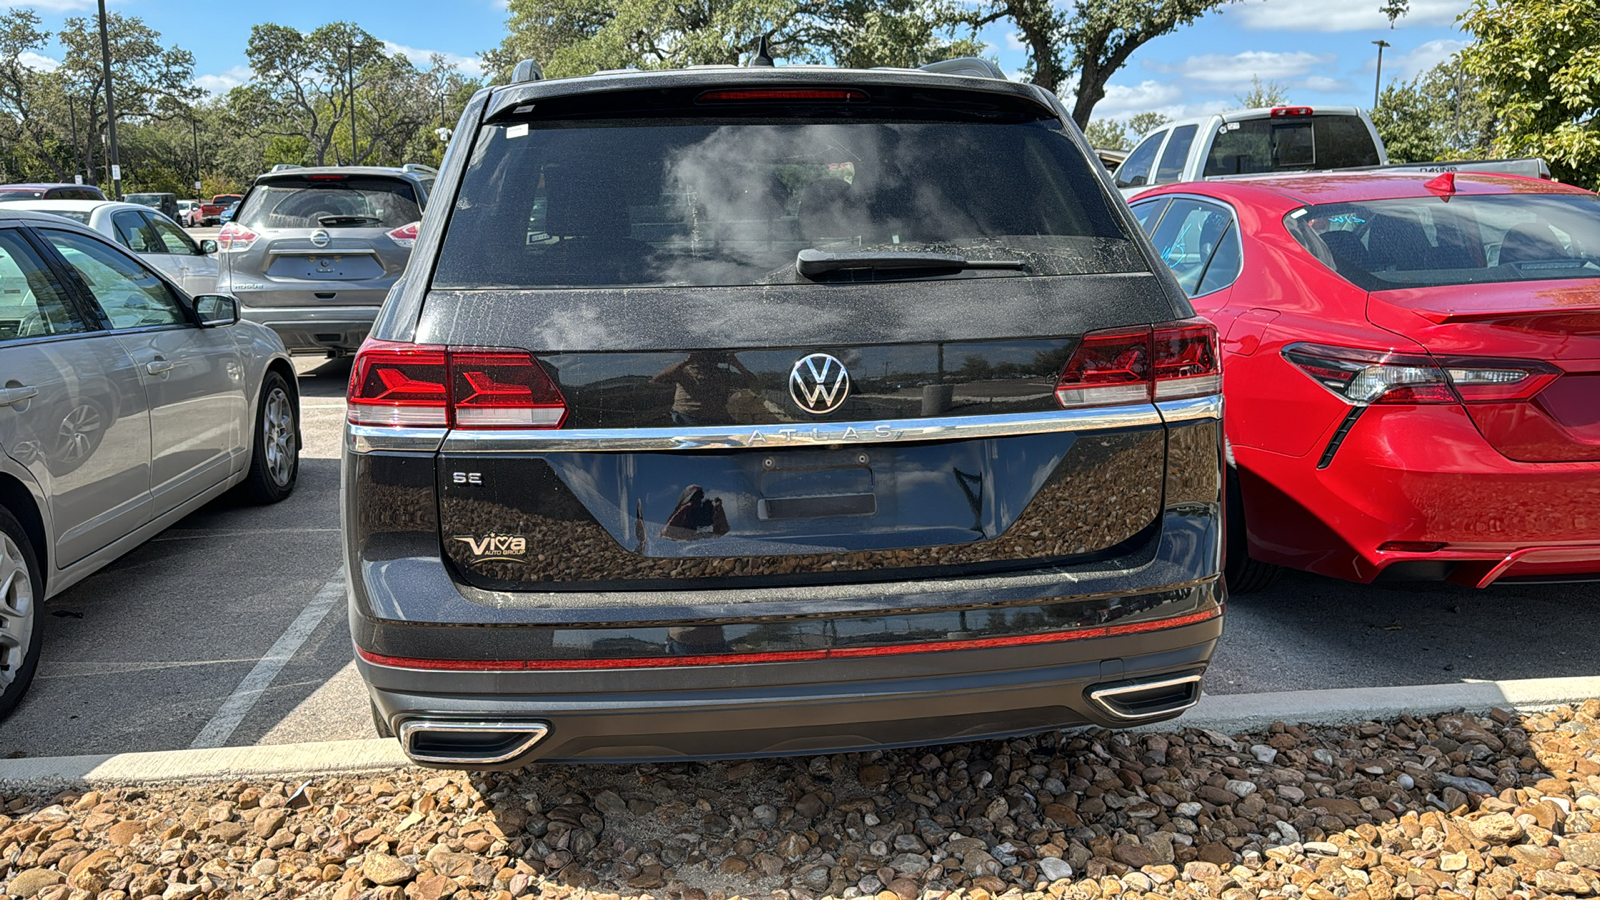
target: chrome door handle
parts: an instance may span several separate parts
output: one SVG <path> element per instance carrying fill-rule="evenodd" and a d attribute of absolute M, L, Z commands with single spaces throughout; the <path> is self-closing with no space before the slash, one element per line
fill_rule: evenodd
<path fill-rule="evenodd" d="M 147 363 L 145 367 L 147 372 L 152 375 L 160 375 L 165 374 L 183 364 L 181 362 L 162 360 L 155 360 Z"/>
<path fill-rule="evenodd" d="M 38 395 L 38 388 L 29 386 L 23 386 L 12 388 L 0 389 L 0 407 L 9 406 L 24 402 Z"/>

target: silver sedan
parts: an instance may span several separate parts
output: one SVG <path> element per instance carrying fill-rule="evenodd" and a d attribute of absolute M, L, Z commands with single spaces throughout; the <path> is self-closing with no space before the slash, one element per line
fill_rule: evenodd
<path fill-rule="evenodd" d="M 160 212 L 138 204 L 105 200 L 26 200 L 0 202 L 0 214 L 10 209 L 52 213 L 83 224 L 132 251 L 148 264 L 160 271 L 193 296 L 216 292 L 219 269 L 216 241 L 210 240 L 197 242 L 176 223 Z"/>
<path fill-rule="evenodd" d="M 286 498 L 296 486 L 300 440 L 298 398 L 292 366 L 280 340 L 266 327 L 240 321 L 234 298 L 211 294 L 192 297 L 138 257 L 87 228 L 57 216 L 0 209 L 0 719 L 16 707 L 37 666 L 43 630 L 39 605 L 231 488 L 265 504 Z"/>

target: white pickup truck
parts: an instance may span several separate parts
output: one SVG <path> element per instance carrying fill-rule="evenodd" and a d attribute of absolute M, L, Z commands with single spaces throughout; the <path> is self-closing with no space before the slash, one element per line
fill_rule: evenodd
<path fill-rule="evenodd" d="M 1382 140 L 1367 115 L 1356 107 L 1280 106 L 1227 112 L 1169 123 L 1144 137 L 1115 171 L 1115 183 L 1123 195 L 1128 198 L 1154 185 L 1228 177 L 1302 171 L 1378 169 L 1421 172 L 1480 171 L 1550 178 L 1549 166 L 1541 159 L 1475 160 L 1390 165 Z"/>

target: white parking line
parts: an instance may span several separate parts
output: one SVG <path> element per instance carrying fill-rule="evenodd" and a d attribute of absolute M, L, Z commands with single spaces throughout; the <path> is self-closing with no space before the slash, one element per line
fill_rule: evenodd
<path fill-rule="evenodd" d="M 343 572 L 326 583 L 261 659 L 256 664 L 191 743 L 191 749 L 215 748 L 223 746 L 278 674 L 334 606 L 346 598 L 346 586 Z"/>

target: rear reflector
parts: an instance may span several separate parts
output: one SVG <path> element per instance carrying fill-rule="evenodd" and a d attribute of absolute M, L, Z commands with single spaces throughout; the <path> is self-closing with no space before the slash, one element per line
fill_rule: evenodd
<path fill-rule="evenodd" d="M 1380 544 L 1377 549 L 1381 552 L 1397 552 L 1430 553 L 1443 549 L 1447 545 L 1442 542 L 1398 541 L 1389 541 Z"/>
<path fill-rule="evenodd" d="M 1149 621 L 1027 635 L 867 647 L 842 647 L 772 652 L 593 659 L 476 660 L 426 659 L 381 655 L 357 648 L 358 655 L 366 663 L 391 667 L 428 670 L 479 671 L 598 670 L 776 663 L 895 656 L 920 653 L 1002 648 L 1139 634 L 1198 624 L 1220 617 L 1223 609 L 1215 607 L 1183 616 Z"/>
<path fill-rule="evenodd" d="M 543 366 L 524 350 L 490 348 L 452 348 L 381 341 L 369 338 L 357 354 L 348 391 L 348 422 L 360 425 L 404 427 L 455 427 L 479 429 L 528 428 L 559 428 L 567 414 L 564 396 Z"/>
<path fill-rule="evenodd" d="M 1219 393 L 1221 381 L 1216 329 L 1210 324 L 1196 319 L 1148 327 L 1099 331 L 1086 334 L 1063 369 L 1055 394 L 1063 408 L 1111 405 L 1204 396 Z"/>
<path fill-rule="evenodd" d="M 870 98 L 864 91 L 849 89 L 725 89 L 704 92 L 697 98 L 699 102 L 864 102 Z"/>

